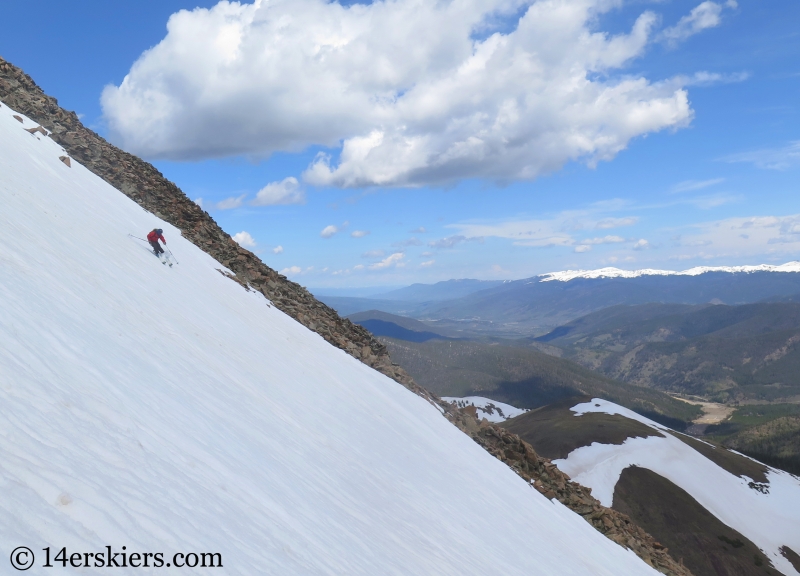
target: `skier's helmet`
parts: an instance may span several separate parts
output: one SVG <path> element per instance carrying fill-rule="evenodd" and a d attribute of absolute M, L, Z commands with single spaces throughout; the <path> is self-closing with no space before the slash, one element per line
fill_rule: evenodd
<path fill-rule="evenodd" d="M 163 232 L 163 230 L 161 229 L 156 229 L 156 231 L 158 234 L 162 234 Z"/>

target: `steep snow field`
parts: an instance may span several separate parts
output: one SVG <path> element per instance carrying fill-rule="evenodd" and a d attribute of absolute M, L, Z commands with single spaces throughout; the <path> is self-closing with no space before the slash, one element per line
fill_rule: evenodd
<path fill-rule="evenodd" d="M 452 403 L 455 403 L 458 407 L 475 406 L 477 410 L 477 414 L 478 418 L 485 418 L 490 422 L 499 423 L 514 417 L 524 414 L 527 410 L 517 408 L 508 404 L 489 399 L 484 397 L 474 396 L 468 397 L 442 397 L 442 400 Z"/>
<path fill-rule="evenodd" d="M 566 459 L 553 461 L 556 465 L 578 483 L 592 488 L 592 494 L 606 506 L 611 506 L 615 486 L 623 469 L 633 465 L 646 468 L 666 478 L 683 489 L 723 523 L 738 531 L 762 549 L 780 571 L 788 575 L 799 574 L 780 553 L 780 548 L 785 545 L 795 551 L 800 550 L 800 479 L 785 472 L 770 468 L 767 474 L 769 494 L 765 494 L 748 487 L 749 478 L 736 476 L 725 470 L 668 432 L 665 437 L 629 438 L 621 445 L 594 444 L 573 450 Z M 572 408 L 576 416 L 591 412 L 621 415 L 660 430 L 667 428 L 616 404 L 595 398 L 592 402 L 579 404 Z"/>
<path fill-rule="evenodd" d="M 218 272 L 220 265 L 180 236 L 177 230 L 145 211 L 74 161 L 71 169 L 57 159 L 64 152 L 48 137 L 29 134 L 4 104 L 0 109 L 0 486 L 0 563 L 18 546 L 28 546 L 39 555 L 30 574 L 50 574 L 54 570 L 41 568 L 43 546 L 83 553 L 126 546 L 128 552 L 220 552 L 225 570 L 196 569 L 196 573 L 251 575 L 642 574 L 657 574 L 633 554 L 603 537 L 578 516 L 542 496 L 449 423 L 430 404 L 337 349 Z M 180 265 L 165 267 L 127 232 L 141 235 L 160 226 Z M 115 568 L 116 574 L 169 573 L 169 569 Z M 65 574 L 85 573 L 68 567 Z"/>

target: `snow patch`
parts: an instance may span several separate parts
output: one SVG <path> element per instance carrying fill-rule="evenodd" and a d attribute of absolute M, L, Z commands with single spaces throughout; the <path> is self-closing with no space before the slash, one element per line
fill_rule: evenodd
<path fill-rule="evenodd" d="M 592 493 L 604 506 L 611 506 L 615 487 L 623 470 L 632 465 L 646 468 L 666 478 L 687 492 L 719 520 L 741 533 L 762 549 L 778 570 L 788 575 L 798 574 L 780 552 L 780 547 L 786 545 L 795 550 L 800 549 L 800 479 L 788 473 L 768 467 L 768 494 L 754 489 L 749 485 L 753 480 L 745 476 L 736 476 L 725 470 L 671 434 L 664 437 L 628 438 L 621 446 L 596 443 L 573 450 L 566 459 L 554 460 L 555 464 L 575 481 L 592 489 Z M 571 408 L 577 417 L 592 412 L 621 415 L 660 430 L 667 428 L 616 404 L 600 399 L 594 399 Z"/>
<path fill-rule="evenodd" d="M 456 397 L 443 397 L 442 400 L 456 404 L 460 409 L 469 406 L 475 406 L 477 410 L 477 415 L 479 419 L 484 418 L 493 423 L 499 423 L 523 414 L 528 410 L 517 408 L 508 404 L 482 397 L 474 396 L 460 398 Z"/>

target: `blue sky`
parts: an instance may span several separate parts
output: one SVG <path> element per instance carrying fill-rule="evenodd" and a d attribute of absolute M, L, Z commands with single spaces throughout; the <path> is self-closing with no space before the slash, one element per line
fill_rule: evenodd
<path fill-rule="evenodd" d="M 686 269 L 693 266 L 780 263 L 800 258 L 800 115 L 800 6 L 797 2 L 571 1 L 459 0 L 439 5 L 411 0 L 344 7 L 315 0 L 278 1 L 242 5 L 176 1 L 113 3 L 86 0 L 75 2 L 8 2 L 0 26 L 0 55 L 22 68 L 65 107 L 77 111 L 89 127 L 153 163 L 266 263 L 312 289 L 397 285 L 454 278 L 513 279 L 561 269 L 602 267 Z"/>

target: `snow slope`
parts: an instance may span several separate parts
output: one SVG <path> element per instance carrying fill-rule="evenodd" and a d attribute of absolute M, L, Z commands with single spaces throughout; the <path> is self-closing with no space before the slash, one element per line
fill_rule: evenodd
<path fill-rule="evenodd" d="M 558 281 L 566 282 L 578 278 L 592 279 L 603 278 L 634 278 L 644 276 L 696 276 L 707 273 L 714 272 L 739 273 L 770 272 L 796 273 L 800 272 L 800 260 L 779 265 L 765 265 L 721 267 L 713 267 L 701 266 L 682 271 L 672 271 L 653 269 L 644 269 L 629 271 L 611 267 L 593 270 L 571 270 L 548 273 L 539 276 L 539 282 Z"/>
<path fill-rule="evenodd" d="M 646 468 L 664 477 L 683 489 L 723 523 L 738 531 L 762 549 L 778 570 L 790 576 L 798 573 L 780 553 L 780 548 L 785 545 L 795 551 L 800 550 L 800 479 L 785 472 L 770 468 L 767 474 L 769 494 L 765 494 L 749 487 L 750 478 L 734 476 L 668 432 L 665 437 L 629 438 L 621 445 L 593 444 L 573 451 L 564 459 L 553 462 L 575 481 L 592 489 L 592 494 L 606 506 L 611 506 L 615 486 L 623 469 L 633 465 Z M 660 430 L 669 430 L 663 426 L 620 406 L 604 400 L 595 399 L 590 402 L 579 404 L 572 408 L 576 416 L 591 412 L 621 415 Z"/>
<path fill-rule="evenodd" d="M 81 553 L 126 546 L 128 552 L 220 552 L 226 570 L 195 570 L 201 573 L 248 575 L 570 574 L 657 574 L 630 551 L 612 543 L 560 504 L 549 501 L 448 422 L 429 403 L 335 348 L 270 305 L 260 294 L 246 291 L 218 271 L 222 266 L 180 236 L 179 231 L 145 211 L 73 160 L 71 169 L 57 159 L 64 152 L 50 138 L 27 133 L 4 104 L 0 110 L 0 485 L 0 563 L 18 546 L 27 546 L 40 555 L 29 574 L 46 574 L 40 550 L 46 546 Z M 141 234 L 160 226 L 180 265 L 165 267 L 127 232 Z M 146 569 L 116 568 L 116 574 L 152 573 Z M 66 567 L 65 574 L 85 573 Z"/>
<path fill-rule="evenodd" d="M 483 397 L 475 396 L 469 397 L 441 397 L 444 401 L 456 404 L 458 407 L 475 406 L 477 410 L 477 415 L 479 419 L 486 418 L 489 422 L 498 423 L 520 415 L 528 411 L 507 404 Z"/>

